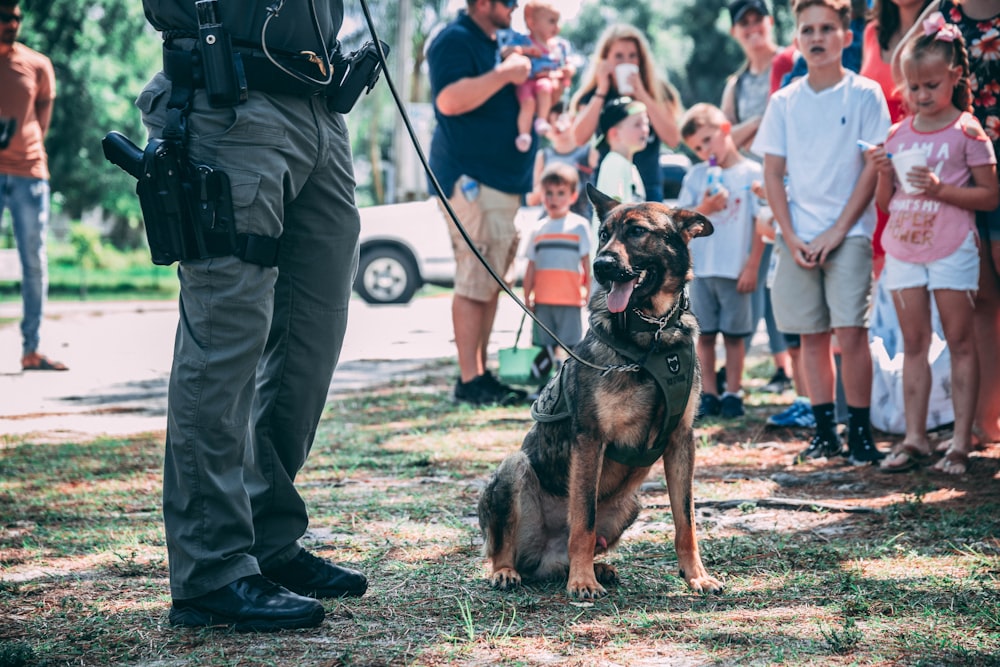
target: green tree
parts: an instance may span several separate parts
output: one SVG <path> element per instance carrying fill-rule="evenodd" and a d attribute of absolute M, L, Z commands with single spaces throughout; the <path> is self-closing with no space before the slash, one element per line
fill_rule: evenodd
<path fill-rule="evenodd" d="M 73 0 L 26 0 L 23 4 L 27 19 L 21 36 L 28 45 L 45 54 L 53 61 L 57 82 L 57 95 L 51 129 L 46 142 L 49 158 L 52 185 L 64 212 L 75 218 L 89 208 L 100 206 L 116 221 L 111 240 L 118 246 L 130 246 L 142 243 L 140 215 L 132 178 L 106 161 L 101 148 L 101 138 L 113 128 L 138 141 L 146 135 L 133 101 L 145 82 L 158 67 L 159 41 L 144 19 L 141 3 L 128 0 L 94 0 L 84 3 Z"/>

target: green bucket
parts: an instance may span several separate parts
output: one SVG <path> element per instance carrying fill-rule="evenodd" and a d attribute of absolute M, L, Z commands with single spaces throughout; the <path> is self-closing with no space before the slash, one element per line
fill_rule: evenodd
<path fill-rule="evenodd" d="M 503 348 L 498 351 L 499 368 L 498 375 L 502 381 L 515 384 L 536 384 L 544 381 L 551 369 L 551 365 L 547 365 L 544 369 L 534 368 L 536 361 L 543 350 L 540 346 L 517 347 L 527 314 L 523 314 L 515 339 L 514 346 L 509 348 Z"/>
<path fill-rule="evenodd" d="M 532 377 L 532 365 L 542 348 L 535 346 L 529 347 L 519 347 L 503 348 L 498 351 L 499 367 L 499 377 L 503 382 L 518 384 L 526 384 L 539 382 Z"/>

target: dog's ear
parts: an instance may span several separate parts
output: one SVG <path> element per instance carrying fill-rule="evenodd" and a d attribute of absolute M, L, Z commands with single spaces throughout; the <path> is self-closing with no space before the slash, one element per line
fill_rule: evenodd
<path fill-rule="evenodd" d="M 594 187 L 591 183 L 587 183 L 587 196 L 593 204 L 596 211 L 597 211 L 599 220 L 604 220 L 609 212 L 621 204 L 619 201 L 603 193 Z"/>
<path fill-rule="evenodd" d="M 697 212 L 684 209 L 675 209 L 671 211 L 671 216 L 679 228 L 687 243 L 688 243 L 694 238 L 708 236 L 714 232 L 714 227 L 708 218 Z"/>

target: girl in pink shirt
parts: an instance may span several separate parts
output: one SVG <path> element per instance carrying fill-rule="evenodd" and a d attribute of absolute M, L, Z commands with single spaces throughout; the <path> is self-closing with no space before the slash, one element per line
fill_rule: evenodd
<path fill-rule="evenodd" d="M 950 474 L 966 473 L 979 380 L 974 334 L 972 293 L 978 288 L 979 256 L 974 211 L 995 209 L 1000 198 L 993 147 L 982 127 L 969 110 L 971 99 L 967 50 L 960 32 L 938 13 L 925 20 L 921 34 L 903 46 L 902 61 L 904 102 L 912 114 L 893 126 L 885 143 L 869 152 L 878 170 L 876 202 L 890 217 L 881 241 L 886 251 L 885 279 L 896 305 L 904 346 L 903 378 L 906 436 L 881 465 L 884 471 L 909 470 L 930 453 L 926 424 L 931 377 L 927 354 L 931 338 L 930 294 L 934 294 L 951 356 L 951 374 L 955 424 L 951 447 L 933 469 Z M 897 175 L 890 156 L 916 147 L 925 154 L 927 164 Z M 904 191 L 901 178 L 916 192 Z"/>

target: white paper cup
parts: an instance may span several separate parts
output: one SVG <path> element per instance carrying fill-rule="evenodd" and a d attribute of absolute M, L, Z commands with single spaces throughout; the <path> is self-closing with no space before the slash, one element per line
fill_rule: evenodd
<path fill-rule="evenodd" d="M 624 95 L 629 95 L 634 92 L 633 88 L 629 82 L 631 75 L 639 71 L 638 65 L 631 63 L 623 63 L 616 65 L 614 72 L 615 72 L 616 88 L 619 94 Z"/>
<path fill-rule="evenodd" d="M 912 168 L 927 165 L 927 160 L 925 152 L 919 148 L 913 148 L 901 152 L 893 154 L 891 159 L 898 178 L 904 190 L 908 194 L 917 194 L 922 191 L 918 188 L 913 186 L 907 179 L 907 175 Z"/>

